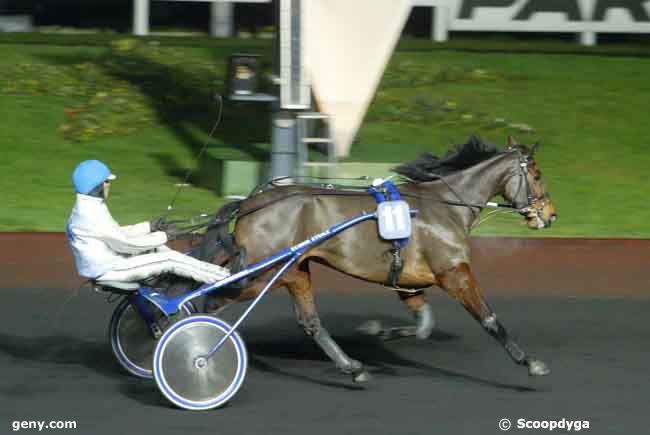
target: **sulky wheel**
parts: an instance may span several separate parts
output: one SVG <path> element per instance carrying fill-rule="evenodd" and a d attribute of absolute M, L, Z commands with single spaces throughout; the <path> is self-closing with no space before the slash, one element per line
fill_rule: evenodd
<path fill-rule="evenodd" d="M 154 354 L 153 365 L 154 378 L 162 394 L 178 407 L 191 410 L 205 410 L 215 408 L 224 404 L 235 395 L 243 383 L 247 369 L 247 354 L 243 340 L 235 331 L 211 358 L 204 358 L 231 328 L 229 324 L 215 317 L 204 315 L 193 315 L 178 322 L 168 329 L 159 340 Z"/>
<path fill-rule="evenodd" d="M 152 359 L 157 339 L 147 324 L 127 298 L 124 297 L 113 312 L 109 326 L 109 338 L 113 352 L 120 365 L 130 373 L 138 377 L 151 379 L 153 375 L 152 368 Z M 171 319 L 165 318 L 157 308 L 152 309 L 157 320 L 157 324 L 162 331 L 178 318 L 183 318 L 197 311 L 189 301 L 183 307 L 180 313 Z"/>

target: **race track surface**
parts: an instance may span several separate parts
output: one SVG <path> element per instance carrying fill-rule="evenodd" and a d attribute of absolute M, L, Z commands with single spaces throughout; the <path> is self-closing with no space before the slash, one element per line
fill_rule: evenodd
<path fill-rule="evenodd" d="M 296 326 L 288 297 L 281 290 L 263 301 L 241 330 L 250 354 L 249 373 L 242 389 L 225 408 L 206 412 L 189 412 L 171 408 L 152 382 L 129 377 L 114 361 L 105 334 L 112 306 L 91 291 L 18 290 L 2 289 L 3 317 L 0 335 L 0 433 L 13 433 L 11 423 L 18 420 L 76 420 L 77 430 L 49 430 L 42 433 L 111 434 L 312 434 L 482 434 L 503 433 L 496 427 L 501 418 L 541 420 L 588 420 L 591 428 L 580 432 L 592 434 L 648 434 L 650 333 L 648 322 L 650 298 L 497 295 L 489 299 L 494 309 L 523 348 L 547 362 L 553 372 L 546 378 L 530 378 L 524 368 L 513 365 L 503 350 L 451 299 L 434 291 L 430 292 L 439 327 L 430 339 L 422 342 L 409 338 L 384 342 L 355 330 L 365 320 L 376 319 L 390 326 L 409 323 L 409 315 L 394 295 L 387 291 L 353 293 L 319 292 L 318 303 L 325 327 L 350 355 L 366 363 L 374 377 L 366 387 L 359 387 L 338 372 L 322 353 Z M 542 429 L 521 430 L 514 427 L 508 433 L 550 433 Z M 242 306 L 224 316 L 231 319 Z M 568 433 L 557 428 L 553 433 Z"/>

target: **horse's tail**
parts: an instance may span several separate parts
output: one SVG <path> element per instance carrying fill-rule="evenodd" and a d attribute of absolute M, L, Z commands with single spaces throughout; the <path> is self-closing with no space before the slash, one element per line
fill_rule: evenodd
<path fill-rule="evenodd" d="M 223 223 L 227 224 L 231 221 L 236 218 L 239 212 L 241 205 L 246 199 L 241 199 L 232 201 L 223 205 L 215 215 L 214 225 L 218 225 Z"/>
<path fill-rule="evenodd" d="M 207 231 L 202 239 L 199 251 L 199 260 L 213 263 L 219 257 L 224 257 L 224 253 L 226 258 L 220 258 L 220 263 L 231 262 L 237 254 L 233 238 L 229 231 L 230 222 L 236 219 L 240 207 L 243 200 L 236 200 L 226 204 L 219 209 L 214 218 L 207 227 Z"/>

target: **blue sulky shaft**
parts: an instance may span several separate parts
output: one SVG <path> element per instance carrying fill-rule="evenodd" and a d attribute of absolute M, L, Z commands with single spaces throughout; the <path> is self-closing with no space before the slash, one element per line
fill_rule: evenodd
<path fill-rule="evenodd" d="M 365 213 L 345 221 L 311 237 L 307 240 L 283 250 L 278 253 L 250 266 L 243 270 L 213 284 L 207 284 L 187 294 L 174 297 L 168 297 L 150 288 L 141 288 L 138 292 L 140 296 L 148 300 L 159 308 L 165 315 L 170 316 L 179 311 L 182 306 L 191 300 L 222 288 L 258 272 L 276 265 L 286 260 L 286 262 L 257 296 L 228 332 L 205 357 L 209 358 L 214 355 L 250 313 L 281 275 L 285 273 L 288 268 L 295 264 L 303 254 L 314 246 L 323 242 L 335 236 L 343 231 L 364 221 L 377 218 L 377 212 Z M 411 210 L 411 214 L 417 214 L 417 210 Z"/>
<path fill-rule="evenodd" d="M 284 272 L 297 261 L 301 254 L 296 253 L 290 260 L 286 262 L 257 296 L 240 317 L 232 326 L 228 332 L 206 356 L 206 359 L 210 359 L 218 351 L 254 308 L 260 301 L 271 287 Z"/>
<path fill-rule="evenodd" d="M 189 293 L 175 297 L 168 297 L 150 288 L 140 288 L 139 294 L 158 307 L 165 315 L 170 316 L 177 312 L 186 302 L 222 288 L 258 272 L 271 267 L 296 255 L 300 256 L 310 248 L 326 240 L 355 225 L 364 221 L 376 218 L 376 213 L 364 213 L 351 219 L 347 220 L 324 231 L 300 243 L 285 249 L 280 252 L 252 265 L 241 271 L 212 284 L 207 284 Z"/>

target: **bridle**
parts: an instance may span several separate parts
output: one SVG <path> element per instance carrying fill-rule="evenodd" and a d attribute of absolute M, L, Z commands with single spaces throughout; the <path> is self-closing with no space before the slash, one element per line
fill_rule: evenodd
<path fill-rule="evenodd" d="M 518 157 L 519 161 L 518 166 L 518 173 L 520 180 L 518 188 L 514 198 L 518 198 L 522 189 L 522 185 L 525 186 L 527 204 L 523 207 L 518 207 L 513 203 L 510 207 L 521 215 L 529 217 L 533 217 L 536 219 L 538 226 L 543 227 L 547 225 L 542 218 L 542 211 L 546 205 L 550 202 L 550 197 L 546 191 L 540 196 L 535 196 L 528 181 L 530 157 L 524 154 L 518 148 L 512 147 L 510 148 L 518 153 Z"/>

